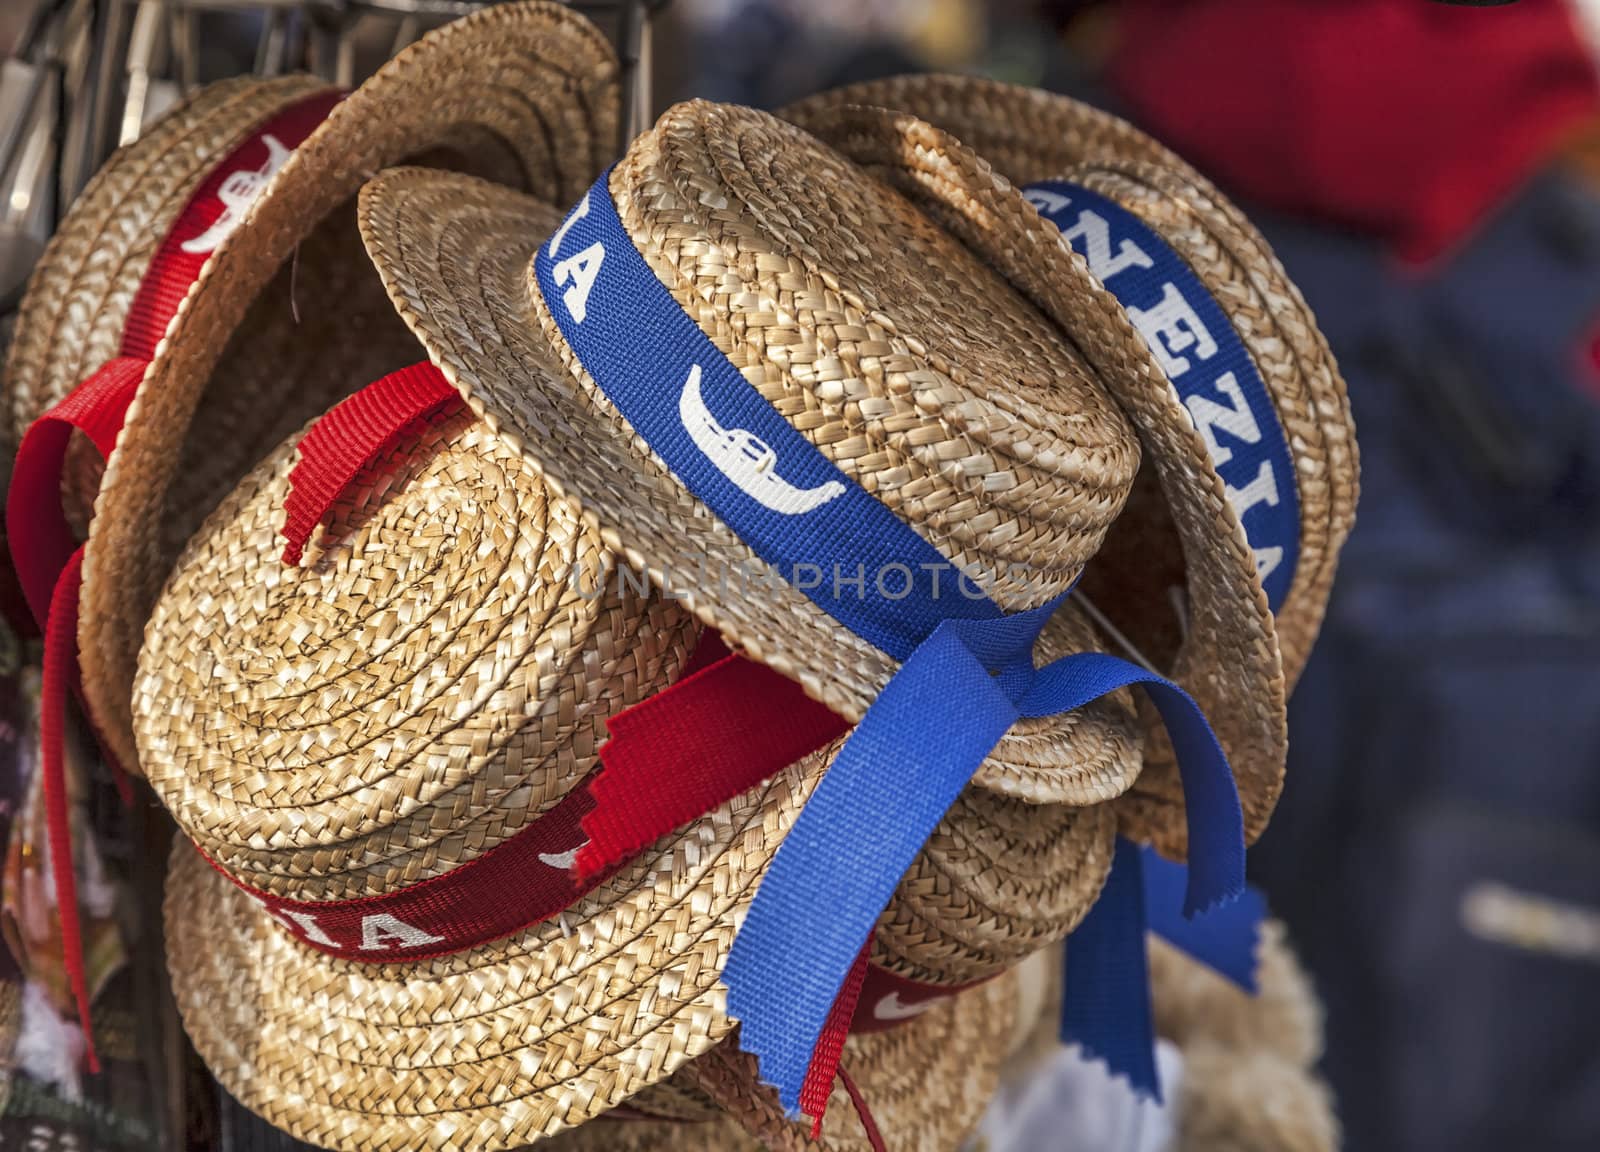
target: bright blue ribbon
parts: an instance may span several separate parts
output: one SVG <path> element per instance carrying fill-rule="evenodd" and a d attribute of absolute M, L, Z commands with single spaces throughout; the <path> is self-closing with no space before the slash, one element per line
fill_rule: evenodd
<path fill-rule="evenodd" d="M 1036 671 L 1032 663 L 1033 643 L 1060 600 L 1010 617 L 959 578 L 949 561 L 823 455 L 750 385 L 655 276 L 622 227 L 603 176 L 535 259 L 538 286 L 568 345 L 603 392 L 679 480 L 775 570 L 851 631 L 904 662 L 847 741 L 780 848 L 740 929 L 724 972 L 730 1013 L 742 1022 L 741 1046 L 758 1056 L 762 1075 L 795 1110 L 812 1054 L 839 989 L 899 880 L 962 788 L 1017 718 L 1059 715 L 1127 685 L 1143 684 L 1169 727 L 1184 786 L 1193 864 L 1184 903 L 1193 912 L 1235 897 L 1243 888 L 1243 825 L 1236 789 L 1224 755 L 1195 703 L 1177 686 L 1125 661 L 1101 654 L 1072 655 Z M 889 593 L 874 578 L 890 568 L 909 576 Z M 866 571 L 865 586 L 825 577 Z M 798 578 L 813 569 L 825 574 L 819 583 Z M 763 461 L 754 476 L 743 459 Z"/>
<path fill-rule="evenodd" d="M 1064 993 L 1060 1030 L 1062 1042 L 1078 1044 L 1089 1057 L 1102 1059 L 1113 1073 L 1125 1076 L 1134 1090 L 1160 1099 L 1145 933 L 1152 932 L 1253 995 L 1257 990 L 1256 949 L 1267 907 L 1259 891 L 1248 887 L 1241 896 L 1191 917 L 1185 908 L 1189 870 L 1119 836 L 1110 875 L 1095 905 L 1069 938 L 1065 952 Z"/>
<path fill-rule="evenodd" d="M 1044 217 L 1058 227 L 1104 285 L 1119 301 L 1167 371 L 1169 380 L 1193 422 L 1204 434 L 1212 460 L 1249 540 L 1271 609 L 1276 613 L 1291 587 L 1298 560 L 1300 519 L 1296 476 L 1288 443 L 1273 397 L 1226 312 L 1178 253 L 1136 215 L 1101 194 L 1072 182 L 1057 180 L 1030 184 L 1023 194 Z"/>
<path fill-rule="evenodd" d="M 1272 395 L 1227 314 L 1179 254 L 1132 212 L 1097 192 L 1066 180 L 1028 185 L 1023 194 L 1063 235 L 1122 306 L 1166 371 L 1179 400 L 1206 438 L 1208 450 L 1247 536 L 1272 610 L 1278 611 L 1292 583 L 1299 552 L 1299 505 L 1292 456 Z M 1254 948 L 1265 905 L 1257 892 L 1194 917 L 1191 902 L 1177 899 L 1192 881 L 1183 867 L 1120 843 L 1112 874 L 1099 899 L 1070 940 L 1061 1034 L 1127 1077 L 1135 1089 L 1158 1095 L 1144 943 L 1147 928 L 1249 991 L 1255 991 Z M 1194 866 L 1205 866 L 1205 853 L 1194 852 Z"/>

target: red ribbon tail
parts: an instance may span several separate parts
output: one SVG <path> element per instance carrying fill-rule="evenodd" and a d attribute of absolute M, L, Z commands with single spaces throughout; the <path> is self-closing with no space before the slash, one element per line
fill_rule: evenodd
<path fill-rule="evenodd" d="M 740 655 L 730 653 L 607 721 L 610 737 L 600 751 L 602 770 L 589 785 L 595 806 L 582 820 L 587 842 L 574 859 L 579 880 L 588 880 L 633 856 L 670 831 L 704 815 L 832 741 L 848 729 L 846 722 L 805 695 L 796 683 Z"/>
<path fill-rule="evenodd" d="M 343 400 L 313 425 L 299 444 L 300 458 L 290 473 L 290 490 L 284 501 L 286 514 L 284 564 L 297 565 L 313 532 L 352 483 L 420 427 L 454 412 L 464 403 L 457 391 L 434 365 L 422 362 L 393 372 Z"/>
<path fill-rule="evenodd" d="M 832 1007 L 816 1046 L 800 1095 L 800 1109 L 803 1114 L 813 1117 L 812 1139 L 818 1139 L 835 1077 L 840 1070 L 840 1062 L 850 1025 L 867 971 L 871 942 L 870 936 L 851 969 Z"/>
<path fill-rule="evenodd" d="M 67 706 L 77 674 L 77 623 L 83 551 L 74 552 L 61 573 L 52 596 L 47 620 L 43 658 L 40 723 L 42 787 L 65 966 L 84 1037 L 89 1069 L 97 1074 L 100 1069 L 94 1044 L 71 842 L 70 802 L 65 761 L 65 727 Z"/>

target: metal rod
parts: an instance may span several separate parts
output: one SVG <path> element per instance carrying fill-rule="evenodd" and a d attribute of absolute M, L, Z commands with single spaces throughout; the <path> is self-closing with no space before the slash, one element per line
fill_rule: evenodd
<path fill-rule="evenodd" d="M 273 6 L 265 15 L 254 64 L 256 74 L 266 77 L 276 76 L 284 70 L 288 19 L 287 9 Z"/>
<path fill-rule="evenodd" d="M 1128 658 L 1148 672 L 1159 675 L 1153 665 L 1143 654 L 1093 603 L 1089 598 L 1080 591 L 1073 595 L 1072 599 Z"/>
<path fill-rule="evenodd" d="M 10 187 L 5 178 L 20 157 L 22 141 L 29 133 L 40 97 L 43 93 L 50 70 L 46 64 L 33 64 L 33 71 L 22 103 L 16 116 L 9 125 L 3 126 L 4 135 L 0 137 L 0 187 Z"/>
<path fill-rule="evenodd" d="M 118 137 L 119 145 L 126 145 L 138 139 L 142 129 L 151 75 L 151 69 L 162 24 L 163 5 L 160 0 L 140 0 L 129 41 L 127 75 L 127 89 Z"/>
<path fill-rule="evenodd" d="M 94 172 L 116 144 L 113 138 L 113 113 L 119 89 L 120 66 L 126 59 L 126 43 L 128 35 L 128 0 L 104 0 L 105 9 L 94 90 L 86 96 L 91 103 L 90 128 L 85 172 Z"/>
<path fill-rule="evenodd" d="M 622 69 L 623 89 L 623 114 L 618 145 L 618 152 L 625 150 L 634 138 L 649 126 L 649 100 L 647 92 L 641 100 L 640 92 L 642 75 L 648 70 L 642 64 L 648 41 L 646 31 L 649 15 L 645 5 L 638 0 L 626 0 L 620 18 L 618 52 Z"/>

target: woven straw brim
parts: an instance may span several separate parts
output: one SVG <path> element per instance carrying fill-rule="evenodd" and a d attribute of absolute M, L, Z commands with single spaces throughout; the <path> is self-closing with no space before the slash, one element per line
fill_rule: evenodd
<path fill-rule="evenodd" d="M 1185 233 L 1167 234 L 1212 288 L 1222 287 L 1230 312 L 1239 317 L 1226 289 L 1247 287 L 1266 308 L 1251 310 L 1252 325 L 1240 330 L 1273 395 L 1295 464 L 1301 516 L 1301 555 L 1295 578 L 1276 618 L 1286 680 L 1292 689 L 1317 635 L 1342 544 L 1353 524 L 1359 489 L 1359 460 L 1348 394 L 1333 357 L 1307 305 L 1262 236 L 1224 195 L 1176 154 L 1124 120 L 1062 95 L 967 76 L 921 75 L 866 82 L 813 96 L 783 113 L 804 122 L 826 107 L 853 104 L 880 106 L 906 112 L 956 135 L 1016 185 L 1069 176 L 1079 165 L 1146 166 L 1170 195 L 1176 194 L 1210 247 L 1227 261 L 1231 274 L 1219 280 L 1203 265 L 1216 263 L 1183 244 Z M 1134 202 L 1125 204 L 1160 230 L 1166 226 Z"/>
<path fill-rule="evenodd" d="M 841 1062 L 854 1079 L 888 1146 L 900 1152 L 952 1152 L 977 1125 L 996 1088 L 1008 1031 L 1015 1028 L 1019 998 L 1016 978 L 1009 974 L 981 987 L 961 993 L 895 1030 L 850 1037 Z M 659 1088 L 695 1083 L 708 1086 L 726 1104 L 698 1123 L 609 1123 L 604 1119 L 558 1136 L 543 1146 L 553 1152 L 752 1152 L 762 1148 L 869 1152 L 870 1146 L 847 1091 L 837 1083 L 830 1098 L 820 1142 L 809 1139 L 809 1125 L 785 1122 L 771 1093 L 753 1089 L 749 1056 L 732 1051 L 733 1039 L 681 1070 L 675 1077 L 629 1101 L 631 1107 L 654 1103 Z"/>
<path fill-rule="evenodd" d="M 1014 1027 L 1019 998 L 1015 978 L 1010 975 L 948 999 L 914 1021 L 885 1032 L 854 1037 L 846 1044 L 842 1066 L 853 1076 L 888 1147 L 915 1152 L 943 1152 L 957 1147 L 978 1123 L 996 1087 L 1009 1031 Z M 808 1139 L 808 1127 L 787 1122 L 771 1090 L 755 1087 L 755 1060 L 734 1050 L 730 1042 L 679 1073 L 694 1078 L 770 1150 L 830 1149 L 866 1152 L 870 1144 L 846 1090 L 836 1082 L 830 1101 L 820 1143 Z"/>
<path fill-rule="evenodd" d="M 316 953 L 295 940 L 255 902 L 214 870 L 185 842 L 176 846 L 165 899 L 168 959 L 176 1001 L 195 1047 L 224 1087 L 245 1105 L 301 1139 L 350 1152 L 408 1152 L 414 1148 L 484 1152 L 513 1147 L 591 1119 L 706 1051 L 731 1028 L 719 979 L 738 920 L 767 864 L 820 774 L 820 759 L 813 757 L 663 841 L 555 921 L 472 951 L 406 965 L 367 965 Z"/>
<path fill-rule="evenodd" d="M 872 959 L 897 974 L 926 983 L 953 987 L 994 976 L 1072 931 L 1094 903 L 1108 875 L 1118 823 L 1111 806 L 1037 805 L 970 787 L 950 810 L 907 873 L 877 925 Z"/>
<path fill-rule="evenodd" d="M 1285 687 L 1273 621 L 1246 538 L 1200 436 L 1164 373 L 1120 306 L 1050 223 L 980 156 L 947 134 L 909 115 L 877 108 L 821 106 L 798 112 L 804 126 L 910 197 L 925 212 L 1028 294 L 1070 337 L 1137 428 L 1145 446 L 1145 458 L 1158 478 L 1183 549 L 1189 598 L 1189 635 L 1167 671 L 1201 704 L 1231 762 L 1239 788 L 1247 835 L 1252 841 L 1264 827 L 1280 793 L 1286 753 Z M 1139 806 L 1123 809 L 1128 832 L 1182 858 L 1187 839 L 1180 791 L 1175 772 Z M 1144 797 L 1144 772 L 1134 794 Z M 1165 735 L 1152 723 L 1159 746 Z"/>
<path fill-rule="evenodd" d="M 549 203 L 566 203 L 587 185 L 615 148 L 618 64 L 604 36 L 581 17 L 553 3 L 518 3 L 489 8 L 431 33 L 399 55 L 341 104 L 288 160 L 239 227 L 208 260 L 141 384 L 100 485 L 85 558 L 79 636 L 85 693 L 112 752 L 134 765 L 130 696 L 143 629 L 161 585 L 187 534 L 260 458 L 287 435 L 347 393 L 417 354 L 375 289 L 338 285 L 333 270 L 362 272 L 357 284 L 371 283 L 355 252 L 353 196 L 367 175 L 411 157 L 520 184 Z M 226 361 L 255 366 L 255 374 L 230 369 Z M 75 232 L 90 247 L 96 237 Z M 326 248 L 322 263 L 306 264 Z"/>
<path fill-rule="evenodd" d="M 1121 498 L 1136 442 L 1044 320 L 903 201 L 793 130 L 750 111 L 688 104 L 670 113 L 611 178 L 622 218 L 646 254 L 674 249 L 674 264 L 655 271 L 716 341 L 805 433 L 927 534 L 947 533 L 944 554 L 991 572 L 1012 560 L 1034 564 L 1029 588 L 990 588 L 1000 601 L 1064 592 Z M 362 234 L 395 302 L 444 373 L 499 432 L 515 438 L 549 483 L 581 504 L 609 544 L 753 658 L 770 664 L 845 717 L 857 719 L 895 669 L 892 659 L 833 622 L 808 598 L 774 578 L 752 581 L 742 595 L 720 596 L 715 579 L 684 589 L 683 571 L 766 573 L 755 553 L 683 489 L 597 390 L 567 349 L 527 278 L 535 248 L 552 229 L 547 213 L 526 197 L 469 180 L 411 169 L 386 173 L 362 192 Z M 686 194 L 647 174 L 654 165 L 689 169 L 684 180 L 712 182 L 681 156 L 735 147 L 747 168 L 725 167 L 696 202 L 831 194 L 826 216 L 857 217 L 853 231 L 831 224 L 814 239 L 859 250 L 821 255 L 807 247 L 813 237 L 773 236 L 730 209 L 699 221 Z M 1018 725 L 979 774 L 978 782 L 1041 800 L 1099 798 L 1127 786 L 1127 777 L 1085 789 L 1081 756 L 1061 723 Z M 1009 486 L 1036 492 L 1020 526 L 974 500 L 941 507 L 931 478 L 914 483 L 919 446 L 899 447 L 863 413 L 894 413 L 891 428 L 919 430 L 946 472 L 1004 493 Z M 941 375 L 920 361 L 998 376 L 987 403 L 958 406 L 988 442 L 943 425 L 894 389 Z M 1081 481 L 1052 481 L 1001 455 L 1004 434 L 1023 435 L 1009 404 L 1033 427 L 1066 422 L 1087 447 L 1055 453 L 1053 464 Z M 798 271 L 759 290 L 776 294 L 759 312 L 741 311 L 736 335 L 720 310 L 694 301 L 731 292 L 763 248 Z M 776 365 L 799 377 L 803 365 L 836 374 L 859 362 L 863 375 L 894 363 L 907 371 L 847 384 L 867 394 L 833 411 Z M 882 271 L 882 292 L 901 312 L 864 308 L 805 268 L 830 264 Z M 809 175 L 803 191 L 774 175 L 773 163 L 785 171 L 821 164 L 827 179 Z M 926 346 L 960 342 L 969 354 L 938 359 Z M 824 210 L 805 202 L 786 207 L 783 224 Z M 961 395 L 951 383 L 936 389 L 931 404 Z M 656 199 L 647 207 L 625 190 L 645 186 Z M 1045 455 L 1029 443 L 1011 441 L 1015 455 Z M 757 339 L 773 350 L 769 361 L 748 346 Z M 1041 395 L 1048 409 L 1028 408 Z"/>
<path fill-rule="evenodd" d="M 439 875 L 497 845 L 555 805 L 596 766 L 607 717 L 657 692 L 678 676 L 694 637 L 693 623 L 677 606 L 620 589 L 597 535 L 482 423 L 463 410 L 375 468 L 342 502 L 300 566 L 284 565 L 282 527 L 298 435 L 261 464 L 195 535 L 152 613 L 135 688 L 136 735 L 150 783 L 186 834 L 237 879 L 255 888 L 299 900 L 341 900 L 374 895 Z"/>
<path fill-rule="evenodd" d="M 574 1130 L 561 1133 L 534 1146 L 540 1152 L 763 1152 L 765 1147 L 731 1118 L 720 1114 L 716 1119 L 699 1121 L 611 1120 L 604 1117 Z"/>
<path fill-rule="evenodd" d="M 36 265 L 20 308 L 3 378 L 4 418 L 9 421 L 13 443 L 19 442 L 28 426 L 117 353 L 130 307 L 163 237 L 219 157 L 227 154 L 259 124 L 287 105 L 327 87 L 313 77 L 291 76 L 265 81 L 243 76 L 208 85 L 167 112 L 135 144 L 117 149 L 73 204 Z M 86 531 L 104 464 L 86 439 L 75 439 L 62 492 L 69 522 Z"/>

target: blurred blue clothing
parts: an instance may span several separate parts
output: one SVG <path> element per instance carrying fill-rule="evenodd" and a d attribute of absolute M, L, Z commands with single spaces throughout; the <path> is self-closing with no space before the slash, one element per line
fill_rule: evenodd
<path fill-rule="evenodd" d="M 1600 316 L 1600 195 L 1554 168 L 1531 183 L 1461 248 L 1422 272 L 1400 268 L 1372 243 L 1254 214 L 1317 315 L 1349 384 L 1362 457 L 1362 501 L 1318 648 L 1292 702 L 1290 767 L 1283 803 L 1251 862 L 1328 1001 L 1328 1064 L 1353 1152 L 1565 1152 L 1600 1148 L 1600 643 L 1600 412 L 1589 350 Z"/>

